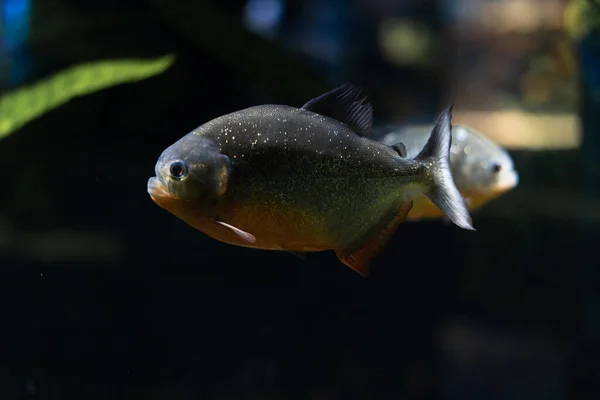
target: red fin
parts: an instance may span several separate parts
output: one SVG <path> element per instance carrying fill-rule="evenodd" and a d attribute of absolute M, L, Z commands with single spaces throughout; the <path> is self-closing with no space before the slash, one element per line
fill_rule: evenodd
<path fill-rule="evenodd" d="M 221 221 L 215 221 L 216 223 L 221 225 L 227 228 L 244 240 L 250 243 L 255 243 L 256 241 L 256 237 L 251 234 L 247 232 L 241 230 L 233 226 L 228 224 Z"/>
<path fill-rule="evenodd" d="M 413 205 L 412 201 L 402 202 L 400 207 L 397 211 L 394 218 L 373 238 L 358 248 L 352 251 L 336 250 L 336 254 L 343 263 L 364 277 L 368 277 L 370 273 L 370 264 L 372 259 L 379 254 L 389 241 L 392 235 L 397 229 L 400 224 L 404 222 Z"/>

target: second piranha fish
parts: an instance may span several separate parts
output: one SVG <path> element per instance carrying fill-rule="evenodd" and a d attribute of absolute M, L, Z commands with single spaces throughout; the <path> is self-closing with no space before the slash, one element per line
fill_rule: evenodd
<path fill-rule="evenodd" d="M 462 125 L 453 125 L 450 155 L 450 164 L 455 184 L 467 202 L 470 211 L 472 212 L 517 186 L 519 181 L 519 177 L 510 154 L 503 148 L 481 133 Z M 404 144 L 409 158 L 417 155 L 428 139 L 431 130 L 434 125 L 410 125 L 402 127 L 382 127 L 374 130 L 387 132 L 379 141 L 388 145 L 400 142 Z M 416 220 L 445 217 L 443 212 L 422 195 L 414 201 L 408 220 Z"/>
<path fill-rule="evenodd" d="M 406 158 L 406 150 L 401 143 L 391 146 L 369 139 L 372 128 L 372 105 L 360 89 L 351 85 L 343 85 L 310 101 L 300 108 L 281 105 L 259 105 L 221 116 L 202 125 L 167 148 L 160 156 L 155 167 L 155 176 L 148 180 L 148 191 L 154 202 L 195 228 L 216 239 L 234 245 L 272 250 L 283 250 L 298 254 L 333 249 L 342 262 L 364 276 L 368 275 L 371 261 L 383 248 L 399 225 L 405 220 L 412 206 L 412 198 L 422 193 L 441 209 L 448 218 L 462 229 L 474 230 L 465 201 L 454 184 L 449 165 L 449 154 L 451 139 L 451 106 L 441 114 L 425 146 L 414 158 Z"/>

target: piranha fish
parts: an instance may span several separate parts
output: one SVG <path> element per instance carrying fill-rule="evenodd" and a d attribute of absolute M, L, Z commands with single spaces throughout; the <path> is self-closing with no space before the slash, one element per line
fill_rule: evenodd
<path fill-rule="evenodd" d="M 485 204 L 517 186 L 519 181 L 519 176 L 514 167 L 513 161 L 507 151 L 477 131 L 462 125 L 453 125 L 450 155 L 450 164 L 455 184 L 467 202 L 470 211 L 475 211 Z M 407 157 L 415 157 L 428 139 L 430 131 L 433 125 L 409 125 L 401 128 L 388 126 L 377 128 L 374 136 L 379 136 L 377 132 L 387 132 L 380 140 L 384 144 L 404 143 L 407 151 Z M 444 214 L 430 201 L 424 196 L 419 196 L 414 201 L 408 220 L 416 220 L 434 218 L 443 218 Z"/>
<path fill-rule="evenodd" d="M 302 257 L 307 252 L 333 250 L 342 262 L 363 276 L 369 275 L 371 261 L 384 247 L 399 225 L 404 221 L 412 206 L 412 196 L 423 192 L 459 227 L 474 231 L 465 201 L 454 184 L 449 165 L 452 105 L 443 111 L 422 150 L 412 159 L 407 158 L 402 143 L 389 146 L 368 138 L 372 129 L 372 104 L 357 86 L 346 84 L 309 101 L 300 108 L 283 105 L 259 105 L 221 116 L 200 126 L 164 150 L 154 167 L 156 176 L 149 179 L 147 189 L 153 201 L 191 226 L 220 241 L 235 245 L 262 249 L 287 251 Z"/>

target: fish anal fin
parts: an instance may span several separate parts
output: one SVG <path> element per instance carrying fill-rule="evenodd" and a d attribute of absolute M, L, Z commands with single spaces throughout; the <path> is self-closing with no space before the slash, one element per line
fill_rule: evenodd
<path fill-rule="evenodd" d="M 220 221 L 217 220 L 216 223 L 222 226 L 227 228 L 232 232 L 245 241 L 249 243 L 255 243 L 257 238 L 253 235 L 249 233 L 244 231 L 224 222 Z"/>
<path fill-rule="evenodd" d="M 360 136 L 367 137 L 372 134 L 373 120 L 373 115 L 372 104 L 361 88 L 350 84 L 344 84 L 307 102 L 302 108 L 336 120 L 348 126 L 356 133 Z"/>
<path fill-rule="evenodd" d="M 393 234 L 397 229 L 400 224 L 404 222 L 412 207 L 413 201 L 403 201 L 397 211 L 393 219 L 370 240 L 356 249 L 351 251 L 340 250 L 336 250 L 336 254 L 343 263 L 364 277 L 370 276 L 370 268 L 371 262 L 383 249 L 387 244 Z"/>
<path fill-rule="evenodd" d="M 342 250 L 336 250 L 335 252 L 340 261 L 358 273 L 363 277 L 369 277 L 370 273 L 370 258 L 364 256 L 364 252 L 359 249 L 354 252 L 346 252 Z"/>

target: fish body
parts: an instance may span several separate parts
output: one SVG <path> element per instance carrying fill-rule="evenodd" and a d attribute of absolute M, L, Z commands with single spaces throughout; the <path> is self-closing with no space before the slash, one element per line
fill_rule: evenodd
<path fill-rule="evenodd" d="M 510 154 L 503 148 L 481 133 L 462 125 L 453 125 L 450 155 L 450 164 L 455 184 L 467 202 L 470 211 L 475 211 L 485 204 L 517 186 L 519 181 L 519 177 Z M 392 126 L 379 127 L 375 132 L 378 137 L 383 132 L 380 142 L 387 144 L 402 142 L 406 149 L 408 158 L 414 157 L 427 141 L 433 124 L 426 125 L 410 125 L 402 127 Z M 445 215 L 426 196 L 418 196 L 414 201 L 408 220 L 417 220 L 431 218 L 441 218 Z"/>
<path fill-rule="evenodd" d="M 199 127 L 166 149 L 155 166 L 156 177 L 149 180 L 148 191 L 155 202 L 197 229 L 218 240 L 235 245 L 272 250 L 284 250 L 297 254 L 334 249 L 341 261 L 363 275 L 367 276 L 371 259 L 384 247 L 390 236 L 410 212 L 413 194 L 424 192 L 445 209 L 456 224 L 466 229 L 472 229 L 470 218 L 463 200 L 453 183 L 447 161 L 449 147 L 451 107 L 443 113 L 423 151 L 411 160 L 403 156 L 401 147 L 392 147 L 369 139 L 372 121 L 371 105 L 359 89 L 345 85 L 310 101 L 301 108 L 279 105 L 264 105 L 252 107 L 219 117 Z"/>

